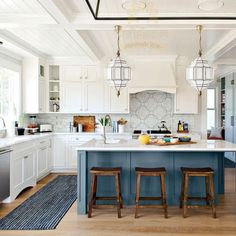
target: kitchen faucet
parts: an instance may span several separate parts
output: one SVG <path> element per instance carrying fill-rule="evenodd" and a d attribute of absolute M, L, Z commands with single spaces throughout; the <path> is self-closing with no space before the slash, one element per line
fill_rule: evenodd
<path fill-rule="evenodd" d="M 103 128 L 103 134 L 104 144 L 106 144 L 106 121 L 108 121 L 108 126 L 112 126 L 112 122 L 111 118 L 109 114 L 105 115 L 103 122 L 105 123 L 102 124 Z"/>

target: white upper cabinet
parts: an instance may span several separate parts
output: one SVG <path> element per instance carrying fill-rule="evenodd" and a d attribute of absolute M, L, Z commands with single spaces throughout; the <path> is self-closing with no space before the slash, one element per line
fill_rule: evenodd
<path fill-rule="evenodd" d="M 178 114 L 198 114 L 198 95 L 197 90 L 191 87 L 186 80 L 186 65 L 179 65 L 176 67 L 177 83 L 177 88 L 175 96 L 175 113 Z"/>
<path fill-rule="evenodd" d="M 103 108 L 105 112 L 120 113 L 129 113 L 129 97 L 128 90 L 129 89 L 125 88 L 122 89 L 119 97 L 117 96 L 117 92 L 115 88 L 113 87 L 111 87 L 107 84 L 105 84 L 104 87 L 104 108 Z"/>
<path fill-rule="evenodd" d="M 46 112 L 46 105 L 47 97 L 46 99 L 47 89 L 47 72 L 46 63 L 45 61 L 35 57 L 31 57 L 27 58 L 23 58 L 23 68 L 22 72 L 23 84 L 23 111 L 26 113 L 42 113 Z"/>
<path fill-rule="evenodd" d="M 94 66 L 62 66 L 61 69 L 61 111 L 64 112 L 72 112 L 70 113 L 77 112 L 83 113 L 94 112 L 101 112 L 102 97 L 101 84 L 99 83 L 98 72 L 98 67 Z"/>
<path fill-rule="evenodd" d="M 61 87 L 61 111 L 64 112 L 82 112 L 83 110 L 83 105 L 82 100 L 83 86 L 82 82 L 62 82 Z"/>

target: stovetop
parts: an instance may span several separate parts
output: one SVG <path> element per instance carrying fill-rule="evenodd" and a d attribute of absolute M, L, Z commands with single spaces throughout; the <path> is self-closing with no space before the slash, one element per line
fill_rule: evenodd
<path fill-rule="evenodd" d="M 145 130 L 147 131 L 139 130 L 135 130 L 134 129 L 133 134 L 137 134 L 137 135 L 142 133 L 143 132 L 149 134 L 171 134 L 171 131 L 167 130 Z"/>

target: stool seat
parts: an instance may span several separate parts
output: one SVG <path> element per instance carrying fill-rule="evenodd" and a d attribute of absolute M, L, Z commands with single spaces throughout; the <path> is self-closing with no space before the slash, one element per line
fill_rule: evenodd
<path fill-rule="evenodd" d="M 193 168 L 185 167 L 181 167 L 181 171 L 183 172 L 187 172 L 200 173 L 214 173 L 214 170 L 213 169 L 209 167 L 199 168 Z"/>
<path fill-rule="evenodd" d="M 119 167 L 93 167 L 90 169 L 90 173 L 94 173 L 105 172 L 121 172 L 121 169 L 123 168 Z"/>
<path fill-rule="evenodd" d="M 137 172 L 143 172 L 147 173 L 148 171 L 148 173 L 153 172 L 166 172 L 166 169 L 164 167 L 156 168 L 150 168 L 136 167 L 135 170 Z"/>

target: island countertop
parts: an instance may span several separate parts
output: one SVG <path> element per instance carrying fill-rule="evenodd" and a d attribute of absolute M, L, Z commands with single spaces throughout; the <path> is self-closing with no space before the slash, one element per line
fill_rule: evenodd
<path fill-rule="evenodd" d="M 111 143 L 105 144 L 104 145 L 103 140 L 99 140 L 93 139 L 78 147 L 77 148 L 78 151 L 160 151 L 179 152 L 177 151 L 183 152 L 187 152 L 191 151 L 196 152 L 236 152 L 236 144 L 221 140 L 200 140 L 196 142 L 198 143 L 193 144 L 171 145 L 166 146 L 152 145 L 154 144 L 143 145 L 139 144 L 138 140 L 121 140 L 117 143 Z"/>

